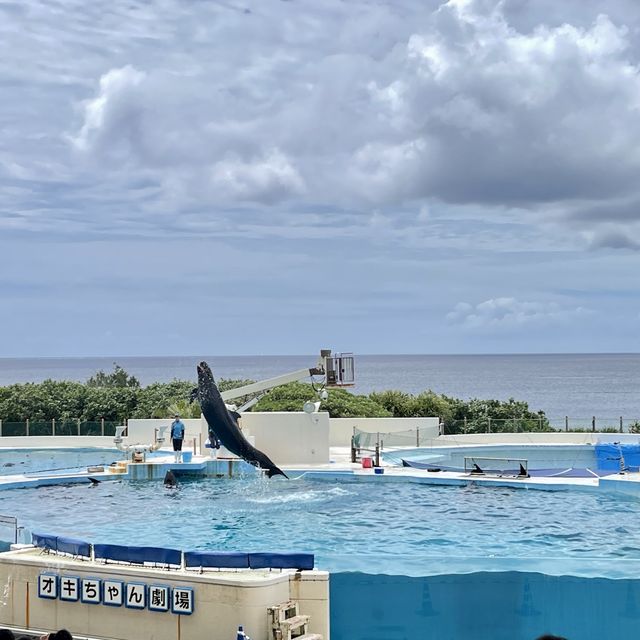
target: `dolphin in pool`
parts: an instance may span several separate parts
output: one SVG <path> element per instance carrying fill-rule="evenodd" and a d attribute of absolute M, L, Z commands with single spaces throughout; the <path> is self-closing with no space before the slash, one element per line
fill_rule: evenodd
<path fill-rule="evenodd" d="M 177 486 L 177 482 L 176 478 L 174 474 L 171 470 L 168 470 L 165 475 L 164 480 L 163 482 L 165 487 L 175 487 Z"/>
<path fill-rule="evenodd" d="M 253 465 L 260 468 L 265 469 L 269 478 L 275 475 L 286 475 L 268 456 L 251 445 L 243 435 L 237 423 L 238 414 L 230 412 L 227 408 L 216 384 L 210 368 L 206 362 L 202 362 L 197 366 L 198 376 L 198 386 L 197 391 L 194 395 L 199 401 L 202 412 L 208 424 L 210 441 L 219 440 L 226 449 Z"/>

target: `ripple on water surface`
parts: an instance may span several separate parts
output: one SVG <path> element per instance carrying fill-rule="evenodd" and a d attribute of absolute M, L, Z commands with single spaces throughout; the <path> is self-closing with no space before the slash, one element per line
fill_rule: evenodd
<path fill-rule="evenodd" d="M 318 566 L 332 570 L 364 570 L 368 572 L 422 574 L 449 569 L 466 571 L 495 568 L 571 571 L 584 569 L 586 559 L 598 566 L 596 572 L 611 576 L 613 560 L 640 561 L 640 538 L 636 533 L 640 501 L 592 493 L 531 491 L 480 487 L 443 487 L 393 483 L 336 483 L 309 479 L 288 480 L 240 479 L 182 480 L 177 489 L 167 489 L 159 482 L 105 482 L 95 486 L 75 485 L 3 491 L 0 495 L 0 512 L 16 515 L 27 529 L 80 537 L 96 542 L 115 542 L 123 544 L 173 546 L 185 549 L 257 551 L 297 550 L 315 552 Z"/>

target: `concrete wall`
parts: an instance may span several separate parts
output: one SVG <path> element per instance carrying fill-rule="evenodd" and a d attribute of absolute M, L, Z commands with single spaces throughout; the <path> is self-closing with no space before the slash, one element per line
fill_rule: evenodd
<path fill-rule="evenodd" d="M 115 565 L 107 565 L 42 554 L 37 550 L 0 554 L 0 583 L 4 590 L 0 616 L 0 627 L 13 626 L 45 632 L 67 627 L 74 635 L 109 638 L 115 640 L 172 640 L 204 638 L 235 638 L 238 625 L 242 624 L 253 640 L 269 639 L 267 607 L 282 604 L 293 598 L 300 601 L 300 613 L 311 615 L 310 631 L 329 638 L 328 573 L 317 571 L 300 573 L 255 571 L 197 573 Z M 38 575 L 42 572 L 71 576 L 121 580 L 128 582 L 192 587 L 195 592 L 194 614 L 180 617 L 170 612 L 158 612 L 75 602 L 38 598 Z"/>
<path fill-rule="evenodd" d="M 438 434 L 439 417 L 426 417 L 424 418 L 330 418 L 330 446 L 350 446 L 354 427 L 367 432 L 376 433 L 393 433 L 411 430 L 420 429 L 421 441 L 430 437 L 436 438 Z"/>
<path fill-rule="evenodd" d="M 303 412 L 250 412 L 243 414 L 240 424 L 244 434 L 259 450 L 263 451 L 279 465 L 290 464 L 316 464 L 329 462 L 329 419 L 327 413 L 319 413 L 310 415 Z M 128 444 L 153 442 L 155 429 L 171 423 L 171 420 L 129 419 L 129 434 L 125 440 Z M 184 420 L 186 428 L 185 449 L 191 448 L 192 439 L 196 439 L 198 452 L 200 452 L 199 443 L 204 444 L 208 436 L 207 421 L 203 418 Z M 168 439 L 166 447 L 170 446 Z"/>
<path fill-rule="evenodd" d="M 102 447 L 111 449 L 115 449 L 113 436 L 11 436 L 0 438 L 0 448 L 8 448 L 12 449 L 21 448 L 46 448 L 50 447 L 57 448 L 83 448 Z"/>
<path fill-rule="evenodd" d="M 434 446 L 456 444 L 464 445 L 485 444 L 498 444 L 502 443 L 513 444 L 529 443 L 538 444 L 594 444 L 600 442 L 612 442 L 635 443 L 640 442 L 640 434 L 599 433 L 545 432 L 525 432 L 521 433 L 503 433 L 452 435 L 442 436 L 424 446 Z"/>
<path fill-rule="evenodd" d="M 148 444 L 153 442 L 155 430 L 163 426 L 170 427 L 165 432 L 166 447 L 170 447 L 170 428 L 173 418 L 167 418 L 163 419 L 129 419 L 126 440 L 127 444 Z M 205 427 L 203 432 L 203 420 L 199 418 L 193 419 L 189 419 L 181 418 L 186 428 L 184 449 L 191 450 L 193 440 L 195 439 L 198 446 L 198 452 L 200 442 L 204 445 L 207 431 Z"/>
<path fill-rule="evenodd" d="M 277 465 L 318 464 L 325 464 L 329 462 L 329 436 L 330 426 L 328 413 L 323 412 L 311 414 L 307 414 L 303 412 L 265 412 L 261 413 L 244 413 L 240 423 L 245 432 L 254 436 L 256 447 L 267 454 Z"/>

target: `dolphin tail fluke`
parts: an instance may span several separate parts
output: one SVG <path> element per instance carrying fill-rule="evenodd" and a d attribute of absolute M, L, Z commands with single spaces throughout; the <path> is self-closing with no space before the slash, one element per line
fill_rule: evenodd
<path fill-rule="evenodd" d="M 280 469 L 277 467 L 272 467 L 267 470 L 266 474 L 268 478 L 270 478 L 276 475 L 281 475 L 288 479 L 289 479 L 287 475 Z"/>

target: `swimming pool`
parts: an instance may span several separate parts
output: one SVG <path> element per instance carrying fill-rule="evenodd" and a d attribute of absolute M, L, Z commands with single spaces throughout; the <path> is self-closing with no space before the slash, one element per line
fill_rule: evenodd
<path fill-rule="evenodd" d="M 423 447 L 389 451 L 384 453 L 383 458 L 393 464 L 401 464 L 402 459 L 437 465 L 445 467 L 464 468 L 465 457 L 490 458 L 511 458 L 527 460 L 528 470 L 539 469 L 588 468 L 618 471 L 622 452 L 626 466 L 637 469 L 640 459 L 640 445 L 636 443 L 619 443 L 615 442 L 597 442 L 593 444 L 537 444 L 533 443 L 523 444 L 494 444 Z"/>
<path fill-rule="evenodd" d="M 0 475 L 23 474 L 39 472 L 50 472 L 89 467 L 87 466 L 107 465 L 114 461 L 123 459 L 123 453 L 115 449 L 79 448 L 70 448 L 20 449 L 0 449 Z"/>
<path fill-rule="evenodd" d="M 399 483 L 366 483 L 317 480 L 302 477 L 293 481 L 255 478 L 184 480 L 177 489 L 168 489 L 158 482 L 115 481 L 94 486 L 74 485 L 0 491 L 0 512 L 17 515 L 21 524 L 34 530 L 78 537 L 94 542 L 170 546 L 192 549 L 255 551 L 308 551 L 316 554 L 316 566 L 331 571 L 331 608 L 332 638 L 383 638 L 387 640 L 414 637 L 528 640 L 547 630 L 577 638 L 599 638 L 633 632 L 640 618 L 640 540 L 636 532 L 640 501 L 609 494 L 523 491 L 504 488 L 433 486 Z"/>
<path fill-rule="evenodd" d="M 85 538 L 93 542 L 121 540 L 134 544 L 172 545 L 177 538 L 183 548 L 240 550 L 295 550 L 316 552 L 319 566 L 333 571 L 370 569 L 379 574 L 400 571 L 406 575 L 424 575 L 454 566 L 462 570 L 518 569 L 545 564 L 545 572 L 557 573 L 573 563 L 586 575 L 600 575 L 603 560 L 607 571 L 613 559 L 640 560 L 640 540 L 635 539 L 640 503 L 634 499 L 587 493 L 519 491 L 506 488 L 429 486 L 400 483 L 340 483 L 315 480 L 267 481 L 257 476 L 251 478 L 184 480 L 177 489 L 168 489 L 158 482 L 115 481 L 94 486 L 70 485 L 0 491 L 0 512 L 17 515 L 21 524 L 30 529 Z"/>

